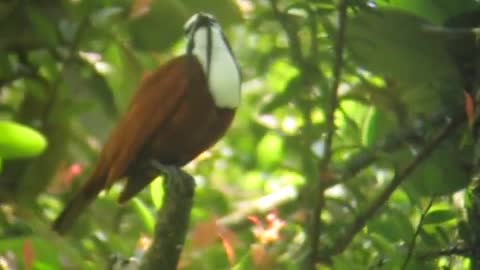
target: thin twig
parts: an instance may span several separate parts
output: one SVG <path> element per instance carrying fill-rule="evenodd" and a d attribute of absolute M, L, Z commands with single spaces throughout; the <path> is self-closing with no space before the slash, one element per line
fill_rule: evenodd
<path fill-rule="evenodd" d="M 454 132 L 457 128 L 459 126 L 465 122 L 465 117 L 463 114 L 459 119 L 454 119 L 427 145 L 424 148 L 400 173 L 396 174 L 389 185 L 385 189 L 370 205 L 361 215 L 357 216 L 349 230 L 345 233 L 343 238 L 342 238 L 335 242 L 337 243 L 328 254 L 331 256 L 343 252 L 348 246 L 357 234 L 365 225 L 378 211 L 382 207 L 399 185 L 403 183 L 405 179 L 429 157 L 440 144 Z"/>
<path fill-rule="evenodd" d="M 432 206 L 434 201 L 436 197 L 434 196 L 430 199 L 429 203 L 422 213 L 414 234 L 412 238 L 408 247 L 408 251 L 402 267 L 401 270 L 406 269 L 407 266 L 411 258 L 416 245 L 416 240 L 418 236 L 423 225 L 424 220 L 427 214 Z"/>
<path fill-rule="evenodd" d="M 333 139 L 335 132 L 335 118 L 334 116 L 338 106 L 338 90 L 341 80 L 343 61 L 343 53 L 345 45 L 345 36 L 347 12 L 347 4 L 345 0 L 339 2 L 338 11 L 338 21 L 339 29 L 336 37 L 335 50 L 334 77 L 331 87 L 330 94 L 330 99 L 329 106 L 326 110 L 326 122 L 327 128 L 326 132 L 324 152 L 323 157 L 319 165 L 320 172 L 327 172 L 332 156 L 332 149 Z M 310 250 L 308 261 L 308 267 L 311 269 L 316 269 L 317 258 L 319 246 L 319 242 L 322 224 L 321 223 L 321 213 L 324 206 L 324 191 L 326 187 L 324 183 L 323 179 L 318 179 L 315 185 L 316 194 L 313 197 L 313 205 L 312 214 Z"/>
<path fill-rule="evenodd" d="M 347 23 L 347 8 L 348 6 L 345 0 L 341 0 L 339 4 L 338 9 L 338 23 L 339 27 L 338 32 L 336 37 L 335 52 L 335 60 L 333 74 L 334 77 L 330 92 L 330 98 L 329 107 L 326 114 L 327 133 L 325 139 L 325 146 L 324 155 L 321 166 L 321 169 L 325 169 L 328 165 L 332 156 L 332 143 L 335 131 L 334 116 L 336 110 L 338 106 L 338 90 L 341 80 L 342 71 L 343 65 L 343 55 L 345 44 L 345 34 Z"/>
<path fill-rule="evenodd" d="M 338 18 L 339 26 L 335 49 L 334 78 L 331 87 L 331 95 L 330 106 L 326 110 L 327 134 L 326 136 L 324 157 L 317 169 L 326 170 L 331 159 L 332 147 L 332 143 L 335 130 L 334 123 L 334 115 L 338 105 L 338 89 L 341 79 L 341 75 L 343 64 L 343 55 L 346 24 L 346 16 L 347 6 L 346 1 L 342 0 L 338 6 L 339 14 Z M 311 195 L 307 197 L 311 198 L 312 211 L 310 215 L 310 221 L 308 230 L 310 250 L 305 267 L 308 269 L 316 269 L 318 246 L 318 241 L 321 229 L 321 225 L 320 218 L 323 207 L 324 200 L 323 195 L 325 187 L 323 181 L 319 181 L 318 170 L 306 164 L 303 166 L 315 171 L 309 173 L 313 185 Z M 309 64 L 302 53 L 300 42 L 295 26 L 288 22 L 285 14 L 281 12 L 278 8 L 276 0 L 270 0 L 273 13 L 286 33 L 289 43 L 292 62 L 297 65 L 304 74 L 312 74 L 312 68 L 316 74 L 321 74 L 320 70 L 314 65 Z M 310 50 L 310 57 L 316 60 L 317 48 L 317 32 L 315 18 L 310 16 L 310 28 L 312 36 L 312 40 Z M 304 112 L 305 115 L 310 115 L 310 112 Z M 303 106 L 305 111 L 307 109 Z M 308 122 L 306 128 L 308 127 Z"/>

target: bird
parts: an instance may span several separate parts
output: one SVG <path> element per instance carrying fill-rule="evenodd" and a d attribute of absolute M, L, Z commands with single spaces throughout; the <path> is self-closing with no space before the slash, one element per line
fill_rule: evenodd
<path fill-rule="evenodd" d="M 88 179 L 53 222 L 52 229 L 60 234 L 67 232 L 74 222 L 95 199 L 102 190 L 107 190 L 115 183 L 125 181 L 124 187 L 118 198 L 119 203 L 125 203 L 148 185 L 154 179 L 145 176 L 146 164 L 152 161 L 165 165 L 180 167 L 184 166 L 218 141 L 224 135 L 231 124 L 241 100 L 241 86 L 242 78 L 240 68 L 229 43 L 215 17 L 207 13 L 200 12 L 195 14 L 188 19 L 184 26 L 186 45 L 185 53 L 170 60 L 145 77 L 140 83 L 127 109 L 111 132 L 102 149 L 95 167 Z"/>

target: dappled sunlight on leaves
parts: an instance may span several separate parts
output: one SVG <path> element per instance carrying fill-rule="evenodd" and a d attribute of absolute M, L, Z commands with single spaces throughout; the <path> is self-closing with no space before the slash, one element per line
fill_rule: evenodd
<path fill-rule="evenodd" d="M 127 107 L 139 84 L 170 59 L 185 53 L 184 23 L 193 14 L 200 11 L 210 13 L 218 19 L 241 68 L 242 98 L 231 126 L 221 140 L 181 168 L 194 178 L 196 184 L 185 242 L 177 247 L 182 254 L 177 268 L 182 270 L 357 269 L 470 269 L 480 243 L 478 179 L 480 149 L 478 145 L 479 53 L 480 2 L 475 0 L 445 0 L 427 1 L 405 0 L 264 0 L 173 0 L 17 1 L 0 2 L 0 35 L 0 269 L 51 270 L 104 269 L 111 254 L 130 256 L 139 261 L 152 244 L 158 211 L 167 204 L 174 183 L 166 176 L 161 177 L 123 206 L 116 203 L 126 178 L 100 194 L 64 236 L 53 235 L 50 223 L 93 171 L 111 131 Z M 168 107 L 163 99 L 154 104 L 158 110 Z M 166 227 L 181 228 L 174 222 L 167 222 Z M 131 130 L 121 130 L 122 136 L 129 134 Z M 187 130 L 197 136 L 197 130 Z M 129 172 L 133 168 L 118 168 Z"/>

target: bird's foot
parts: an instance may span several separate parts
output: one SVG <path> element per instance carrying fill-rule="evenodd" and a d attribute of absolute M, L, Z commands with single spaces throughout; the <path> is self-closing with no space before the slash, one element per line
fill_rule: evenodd
<path fill-rule="evenodd" d="M 180 167 L 173 165 L 166 165 L 159 162 L 155 160 L 151 160 L 151 165 L 154 169 L 165 177 L 164 187 L 168 190 L 176 190 L 175 194 L 179 192 L 182 194 L 193 194 L 193 189 L 195 185 L 193 177 L 187 173 L 183 171 Z"/>

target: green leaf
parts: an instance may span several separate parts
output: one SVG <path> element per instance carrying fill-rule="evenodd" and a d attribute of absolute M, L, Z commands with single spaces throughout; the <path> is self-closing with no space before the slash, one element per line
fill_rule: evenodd
<path fill-rule="evenodd" d="M 299 71 L 296 67 L 291 65 L 287 59 L 279 59 L 279 60 L 271 64 L 267 77 L 268 84 L 270 85 L 274 92 L 279 93 L 283 92 L 289 89 L 294 91 L 301 87 L 303 83 L 303 78 L 299 75 Z M 289 87 L 292 83 L 294 84 Z"/>
<path fill-rule="evenodd" d="M 427 29 L 432 26 L 430 22 L 424 19 L 400 10 L 386 9 L 378 9 L 370 10 L 366 9 L 351 18 L 346 34 L 347 45 L 351 52 L 352 56 L 360 66 L 387 77 L 396 83 L 396 90 L 405 104 L 413 108 L 414 112 L 432 112 L 448 106 L 456 106 L 462 102 L 461 83 L 460 73 L 451 57 L 445 48 L 446 37 Z"/>
<path fill-rule="evenodd" d="M 365 146 L 372 147 L 379 144 L 379 142 L 389 134 L 392 134 L 396 125 L 394 117 L 386 111 L 379 109 L 375 107 L 370 108 L 362 129 L 362 141 Z"/>
<path fill-rule="evenodd" d="M 384 237 L 384 236 L 374 232 L 370 233 L 369 232 L 369 237 L 374 247 L 379 250 L 383 253 L 389 254 L 393 254 L 399 251 L 395 249 L 395 248 L 392 242 Z"/>
<path fill-rule="evenodd" d="M 426 225 L 431 224 L 438 224 L 447 222 L 456 218 L 458 216 L 452 210 L 446 209 L 441 209 L 437 210 L 429 211 L 422 222 Z"/>
<path fill-rule="evenodd" d="M 47 141 L 43 135 L 29 127 L 14 122 L 6 121 L 0 121 L 0 157 L 7 159 L 25 158 L 37 156 L 43 152 L 47 146 Z"/>
<path fill-rule="evenodd" d="M 420 236 L 423 244 L 424 244 L 431 247 L 437 247 L 442 245 L 442 242 L 438 236 L 439 235 L 435 232 L 431 232 L 430 230 L 426 230 L 425 227 L 421 227 L 423 228 L 420 228 Z"/>
<path fill-rule="evenodd" d="M 378 234 L 392 242 L 401 241 L 405 239 L 409 239 L 413 234 L 413 229 L 411 224 L 408 218 L 405 214 L 398 210 L 394 209 L 388 209 L 387 213 L 384 213 L 377 218 L 368 223 L 368 227 L 369 231 Z"/>
<path fill-rule="evenodd" d="M 265 134 L 258 144 L 257 149 L 257 156 L 258 162 L 260 167 L 266 169 L 271 169 L 279 164 L 283 157 L 284 144 L 283 139 L 278 135 L 272 132 Z"/>
<path fill-rule="evenodd" d="M 444 195 L 453 193 L 465 187 L 469 184 L 471 179 L 470 172 L 465 166 L 465 162 L 471 160 L 472 153 L 469 148 L 459 150 L 453 138 L 438 147 L 431 155 L 428 160 L 426 160 L 419 165 L 405 184 L 406 189 L 411 194 L 415 194 L 421 196 Z"/>
<path fill-rule="evenodd" d="M 139 83 L 141 75 L 143 69 L 133 50 L 122 45 L 113 43 L 107 48 L 104 56 L 106 61 L 112 65 L 112 71 L 104 75 L 111 89 L 113 89 L 113 92 L 115 103 L 121 112 L 127 107 L 130 99 Z"/>
<path fill-rule="evenodd" d="M 157 176 L 152 182 L 149 186 L 150 190 L 151 198 L 156 209 L 157 208 L 158 209 L 162 207 L 164 194 L 164 187 L 163 185 L 164 181 L 164 177 L 160 176 Z"/>
<path fill-rule="evenodd" d="M 252 258 L 251 252 L 249 252 L 244 255 L 238 261 L 232 268 L 232 270 L 243 270 L 254 269 L 255 266 L 254 265 Z"/>
<path fill-rule="evenodd" d="M 90 62 L 85 59 L 81 59 L 84 61 L 80 61 L 71 64 L 64 68 L 65 83 L 72 94 L 73 99 L 77 104 L 82 103 L 91 104 L 95 108 L 101 109 L 110 120 L 115 119 L 118 115 L 118 111 L 116 105 L 113 91 L 108 83 L 105 75 L 100 73 L 95 67 L 95 63 Z M 88 106 L 83 106 L 79 108 L 83 109 Z"/>
<path fill-rule="evenodd" d="M 303 77 L 297 74 L 296 70 L 290 67 L 283 71 L 285 73 L 291 73 L 285 76 L 292 76 L 294 72 L 295 74 L 293 77 L 282 83 L 285 79 L 284 77 L 278 78 L 272 78 L 270 83 L 274 89 L 277 89 L 276 94 L 268 101 L 264 104 L 261 110 L 261 113 L 269 113 L 280 107 L 284 106 L 293 100 L 298 93 L 299 88 L 303 87 Z M 279 82 L 281 83 L 274 83 Z"/>
<path fill-rule="evenodd" d="M 143 201 L 137 198 L 133 198 L 131 201 L 134 208 L 141 221 L 148 233 L 153 233 L 155 224 L 155 220 L 152 211 L 147 207 Z"/>
<path fill-rule="evenodd" d="M 196 206 L 200 205 L 202 207 L 196 207 L 193 209 L 197 209 L 197 213 L 196 217 L 200 219 L 207 219 L 213 215 L 226 213 L 230 210 L 229 203 L 228 199 L 223 192 L 218 191 L 217 189 L 205 187 L 197 187 L 194 200 L 194 205 Z M 204 213 L 202 209 L 206 211 Z"/>

